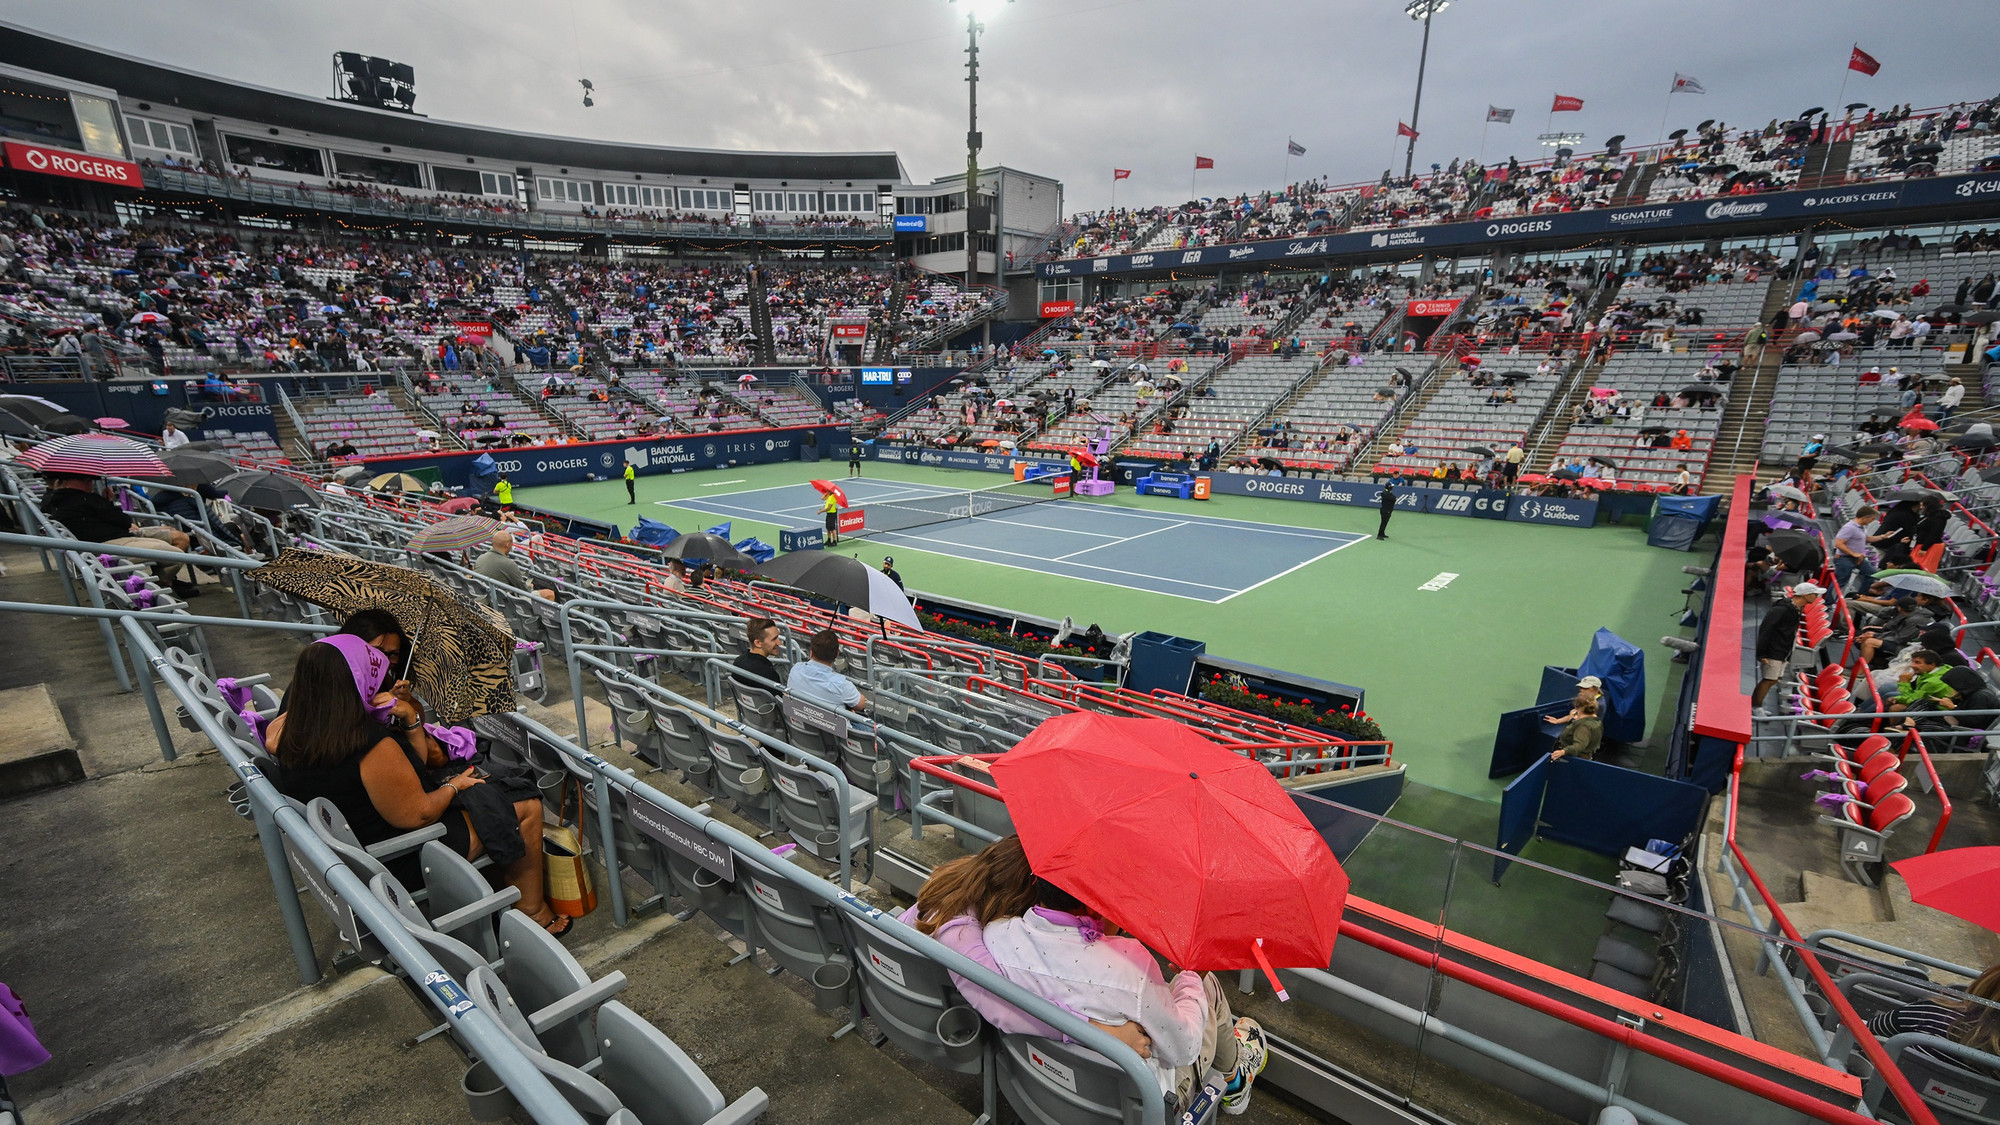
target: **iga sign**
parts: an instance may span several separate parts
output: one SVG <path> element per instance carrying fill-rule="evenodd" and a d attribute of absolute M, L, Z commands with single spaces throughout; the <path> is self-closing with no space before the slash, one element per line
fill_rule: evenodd
<path fill-rule="evenodd" d="M 141 170 L 135 163 L 9 141 L 4 143 L 4 152 L 7 165 L 13 169 L 134 187 L 142 186 Z"/>
<path fill-rule="evenodd" d="M 1431 299 L 1427 300 L 1413 300 L 1408 303 L 1407 315 L 1414 317 L 1447 316 L 1456 311 L 1460 304 L 1460 299 Z"/>
<path fill-rule="evenodd" d="M 1041 301 L 1040 306 L 1040 317 L 1047 318 L 1070 316 L 1076 311 L 1076 302 L 1072 300 L 1061 300 L 1059 301 Z"/>

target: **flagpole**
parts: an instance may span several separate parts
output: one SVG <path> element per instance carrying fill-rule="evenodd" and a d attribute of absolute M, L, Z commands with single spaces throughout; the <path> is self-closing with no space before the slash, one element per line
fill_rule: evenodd
<path fill-rule="evenodd" d="M 1678 81 L 1678 75 L 1675 80 L 1670 83 L 1670 88 L 1666 98 L 1659 133 L 1658 143 L 1663 145 L 1666 137 L 1666 127 L 1671 109 L 1671 99 L 1674 92 L 1674 86 Z"/>
<path fill-rule="evenodd" d="M 1111 189 L 1111 207 L 1112 211 L 1116 212 L 1116 186 L 1118 179 L 1115 169 Z"/>
<path fill-rule="evenodd" d="M 1839 92 L 1835 101 L 1836 105 L 1845 106 L 1845 88 L 1853 71 L 1853 51 L 1858 50 L 1858 41 L 1851 45 L 1850 57 L 1843 69 L 1843 77 Z M 1823 143 L 1822 164 L 1818 177 L 1823 180 L 1830 159 L 1832 140 L 1832 131 L 1830 127 Z M 1828 107 L 1829 118 L 1832 107 Z"/>
<path fill-rule="evenodd" d="M 1487 141 L 1487 135 L 1490 129 L 1491 119 L 1491 109 L 1489 108 L 1485 122 L 1482 127 L 1482 136 L 1478 159 L 1476 162 L 1480 167 L 1484 167 L 1483 156 Z"/>

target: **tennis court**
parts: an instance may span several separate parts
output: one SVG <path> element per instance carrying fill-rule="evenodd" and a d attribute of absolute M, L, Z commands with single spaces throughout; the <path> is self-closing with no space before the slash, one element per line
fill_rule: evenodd
<path fill-rule="evenodd" d="M 899 550 L 915 550 L 1205 602 L 1222 603 L 1368 538 L 1348 532 L 1283 526 L 1199 515 L 1135 510 L 1075 498 L 1051 499 L 1047 484 L 1018 485 L 972 491 L 919 483 L 855 479 L 840 482 L 852 506 L 868 511 L 870 528 L 901 528 L 866 532 L 866 541 Z M 820 526 L 822 498 L 809 484 L 795 484 L 655 503 L 730 518 L 754 519 L 794 529 Z"/>

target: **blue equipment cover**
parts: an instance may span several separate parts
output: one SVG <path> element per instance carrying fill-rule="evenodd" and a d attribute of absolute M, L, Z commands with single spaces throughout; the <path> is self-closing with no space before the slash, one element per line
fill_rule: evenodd
<path fill-rule="evenodd" d="M 734 544 L 735 548 L 760 563 L 767 563 L 776 557 L 776 549 L 753 536 L 745 539 Z"/>
<path fill-rule="evenodd" d="M 1721 496 L 1663 496 L 1657 498 L 1654 513 L 1656 522 L 1662 516 L 1672 516 L 1695 519 L 1698 523 L 1697 539 L 1717 513 L 1721 500 Z"/>
<path fill-rule="evenodd" d="M 665 547 L 682 535 L 677 530 L 665 524 L 642 516 L 631 537 L 634 542 L 653 547 Z"/>
<path fill-rule="evenodd" d="M 1579 678 L 1594 675 L 1602 680 L 1604 693 L 1601 710 L 1605 739 L 1630 744 L 1642 741 L 1645 735 L 1645 672 L 1643 651 L 1606 629 L 1599 629 L 1594 636 L 1590 650 L 1578 669 Z"/>
<path fill-rule="evenodd" d="M 1692 550 L 1695 543 L 1700 536 L 1703 522 L 1688 516 L 1659 514 L 1654 517 L 1648 532 L 1647 545 L 1683 551 Z"/>
<path fill-rule="evenodd" d="M 1573 694 L 1554 702 L 1539 704 L 1534 707 L 1502 713 L 1497 727 L 1494 747 L 1489 766 L 1489 778 L 1495 779 L 1520 772 L 1536 760 L 1550 752 L 1561 728 L 1543 721 L 1547 716 L 1567 714 L 1573 704 Z"/>

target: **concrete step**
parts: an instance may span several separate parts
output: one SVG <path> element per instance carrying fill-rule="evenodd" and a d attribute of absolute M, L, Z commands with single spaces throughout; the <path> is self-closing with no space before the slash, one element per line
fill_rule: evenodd
<path fill-rule="evenodd" d="M 1802 872 L 1802 905 L 1810 905 L 1816 909 L 1845 914 L 1859 921 L 1889 921 L 1894 917 L 1880 890 L 1863 887 L 1841 877 L 1808 870 Z"/>
<path fill-rule="evenodd" d="M 12 797 L 39 790 L 81 781 L 85 776 L 76 742 L 46 682 L 0 691 L 0 798 Z"/>

